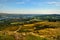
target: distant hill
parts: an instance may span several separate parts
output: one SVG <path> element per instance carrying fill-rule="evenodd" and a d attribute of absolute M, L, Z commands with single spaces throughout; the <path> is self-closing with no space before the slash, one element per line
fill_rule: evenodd
<path fill-rule="evenodd" d="M 4 19 L 9 18 L 9 19 L 12 18 L 10 19 L 14 18 L 18 19 L 16 18 L 27 18 L 25 19 L 30 18 L 34 18 L 32 17 L 37 18 L 38 18 L 38 17 L 42 19 L 45 19 L 49 17 L 52 18 L 50 17 L 55 17 L 60 18 L 60 14 L 12 14 L 4 13 L 0 13 L 0 19 Z"/>

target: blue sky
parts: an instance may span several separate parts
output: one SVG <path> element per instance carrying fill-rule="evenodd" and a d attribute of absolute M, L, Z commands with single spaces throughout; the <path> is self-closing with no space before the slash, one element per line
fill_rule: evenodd
<path fill-rule="evenodd" d="M 6 13 L 12 13 L 25 14 L 37 14 L 35 13 L 40 14 L 60 14 L 60 0 L 0 0 L 0 12 L 3 13 L 1 12 Z"/>

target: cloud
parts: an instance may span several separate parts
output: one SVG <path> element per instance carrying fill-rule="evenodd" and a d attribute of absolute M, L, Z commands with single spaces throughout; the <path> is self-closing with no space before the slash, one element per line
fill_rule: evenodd
<path fill-rule="evenodd" d="M 16 4 L 25 4 L 25 2 L 16 2 Z"/>
<path fill-rule="evenodd" d="M 60 1 L 49 1 L 39 2 L 41 1 L 37 2 L 35 1 L 30 3 L 34 5 L 39 5 L 39 7 L 42 3 L 42 5 L 47 4 L 53 6 L 51 5 L 56 6 L 60 6 Z"/>
<path fill-rule="evenodd" d="M 32 0 L 24 0 L 16 2 L 16 4 L 23 4 L 28 3 Z"/>
<path fill-rule="evenodd" d="M 60 6 L 60 2 L 46 2 L 50 5 Z"/>

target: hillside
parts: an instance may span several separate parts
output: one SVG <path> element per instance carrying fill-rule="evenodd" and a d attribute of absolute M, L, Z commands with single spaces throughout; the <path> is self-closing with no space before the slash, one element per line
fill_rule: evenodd
<path fill-rule="evenodd" d="M 27 14 L 23 15 L 23 17 L 21 15 L 18 16 L 18 15 L 15 15 L 13 16 L 12 14 L 11 15 L 9 14 L 8 16 L 7 15 L 5 15 L 6 17 L 0 17 L 0 18 L 4 18 L 4 19 L 0 19 L 0 40 L 5 40 L 6 39 L 6 40 L 60 40 L 60 31 L 59 31 L 60 30 L 60 15 L 57 14 L 51 14 L 51 15 L 32 15 L 32 14 L 31 15 L 26 15 Z M 6 18 L 6 17 L 8 17 Z M 2 16 L 2 15 L 1 16 Z"/>

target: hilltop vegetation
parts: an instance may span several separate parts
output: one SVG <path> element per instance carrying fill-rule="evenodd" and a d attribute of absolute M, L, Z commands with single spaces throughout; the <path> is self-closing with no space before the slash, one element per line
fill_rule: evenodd
<path fill-rule="evenodd" d="M 60 28 L 60 15 L 55 14 L 49 15 L 25 15 L 27 14 L 23 15 L 22 14 L 20 15 L 6 14 L 2 15 L 0 17 L 0 40 L 60 40 L 60 30 L 59 32 Z"/>

